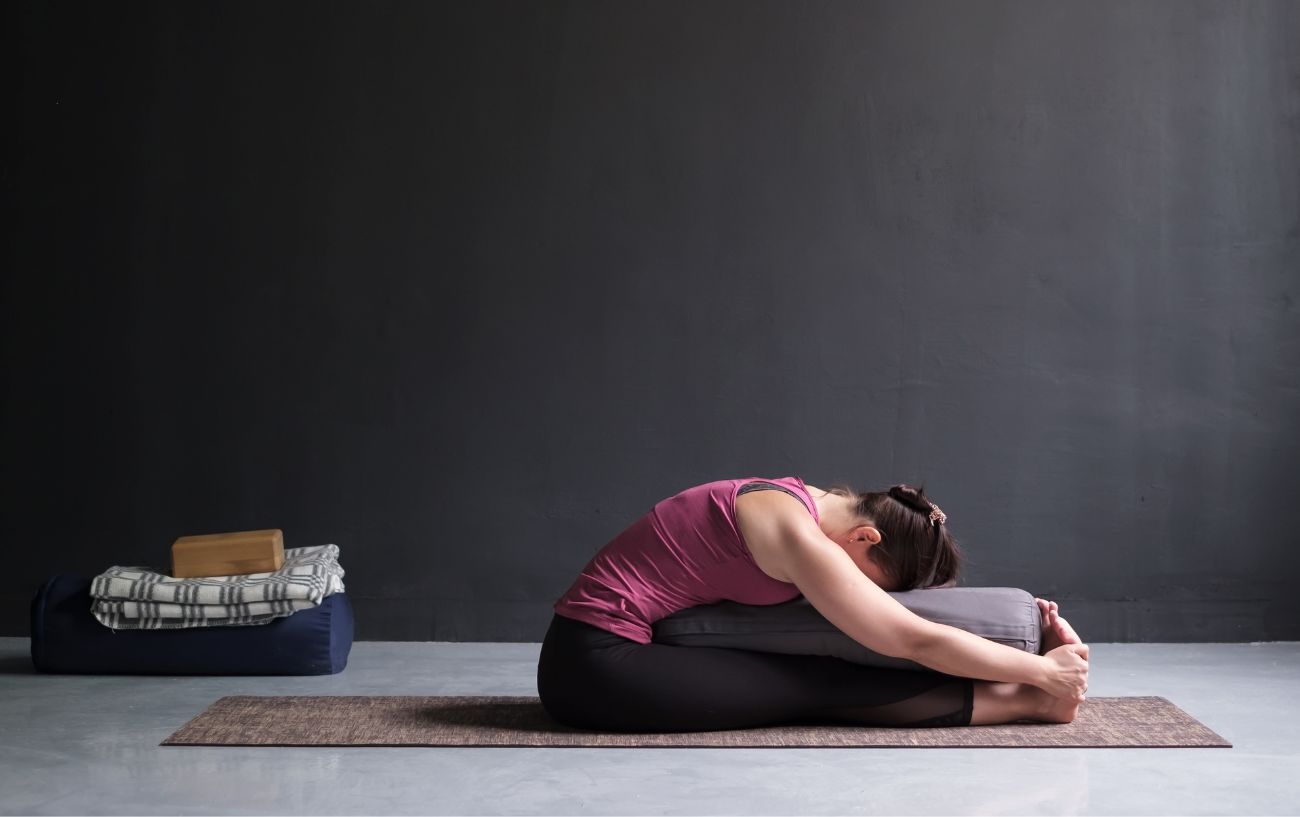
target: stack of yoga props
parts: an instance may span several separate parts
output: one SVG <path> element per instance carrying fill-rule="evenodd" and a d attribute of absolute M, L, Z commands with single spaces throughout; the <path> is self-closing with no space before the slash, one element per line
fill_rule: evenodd
<path fill-rule="evenodd" d="M 355 746 L 738 747 L 974 747 L 987 746 L 1082 747 L 1150 747 L 1227 746 L 1231 744 L 1162 697 L 1087 698 L 1071 724 L 1021 723 L 981 726 L 907 728 L 805 723 L 732 730 L 632 733 L 583 731 L 551 721 L 535 695 L 503 696 L 232 696 L 222 697 L 163 741 L 163 745 Z M 658 643 L 832 656 L 857 663 L 922 672 L 933 671 L 913 662 L 877 654 L 844 635 L 802 597 L 778 605 L 756 606 L 727 602 L 685 609 L 653 624 L 653 640 Z M 1041 650 L 1040 614 L 1031 594 L 1017 588 L 949 587 L 890 593 L 895 599 L 919 615 L 1031 653 Z"/>
<path fill-rule="evenodd" d="M 146 567 L 113 566 L 93 579 L 89 595 L 95 600 L 91 611 L 100 623 L 115 629 L 175 629 L 195 627 L 257 625 L 318 606 L 324 598 L 343 591 L 343 570 L 339 563 L 337 545 L 293 548 L 284 552 L 280 569 L 246 575 L 209 575 L 187 578 L 167 576 Z"/>
<path fill-rule="evenodd" d="M 345 668 L 352 641 L 353 621 L 350 604 L 345 594 L 338 547 L 334 544 L 284 549 L 279 529 L 179 538 L 173 547 L 173 576 L 148 567 L 113 566 L 91 579 L 74 574 L 56 574 L 42 585 L 31 604 L 31 656 L 37 669 L 44 672 L 222 675 L 301 675 L 338 673 Z"/>

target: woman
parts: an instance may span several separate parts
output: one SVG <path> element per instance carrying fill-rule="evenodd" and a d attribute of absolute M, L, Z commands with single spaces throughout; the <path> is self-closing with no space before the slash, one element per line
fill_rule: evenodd
<path fill-rule="evenodd" d="M 1003 723 L 1021 719 L 1062 723 L 1072 721 L 1086 689 L 1088 651 L 1052 602 L 1037 599 L 1043 623 L 1044 654 L 1035 655 L 914 615 L 886 591 L 954 584 L 961 556 L 942 511 L 917 488 L 897 484 L 885 492 L 859 493 L 839 484 L 826 491 L 793 477 L 720 480 L 695 486 L 660 502 L 596 553 L 555 606 L 539 659 L 537 681 L 541 702 L 551 718 L 574 727 L 606 731 L 687 731 L 742 728 L 800 721 L 896 726 L 950 726 Z M 651 642 L 653 622 L 681 609 L 726 600 L 762 606 L 801 596 L 844 633 L 878 653 L 914 660 L 935 672 L 869 667 L 826 656 L 792 655 L 723 648 L 670 646 Z"/>

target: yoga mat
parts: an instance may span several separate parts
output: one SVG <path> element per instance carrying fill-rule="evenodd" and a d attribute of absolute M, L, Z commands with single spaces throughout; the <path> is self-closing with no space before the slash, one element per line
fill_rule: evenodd
<path fill-rule="evenodd" d="M 1075 720 L 1068 724 L 1019 723 L 985 726 L 907 728 L 805 723 L 732 730 L 640 733 L 596 732 L 574 729 L 551 720 L 535 696 L 223 696 L 159 745 L 310 746 L 686 747 L 1229 747 L 1230 743 L 1162 697 L 1091 697 L 1082 703 Z"/>

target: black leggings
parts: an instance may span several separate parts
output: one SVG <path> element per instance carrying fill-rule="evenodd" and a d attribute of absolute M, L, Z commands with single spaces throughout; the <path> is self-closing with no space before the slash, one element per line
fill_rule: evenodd
<path fill-rule="evenodd" d="M 639 643 L 590 624 L 554 614 L 542 646 L 537 673 L 538 692 L 544 709 L 555 720 L 573 727 L 599 731 L 665 732 L 729 729 L 788 723 L 840 723 L 908 727 L 969 725 L 973 711 L 974 680 L 937 672 L 870 667 L 827 656 L 791 655 L 738 649 Z"/>

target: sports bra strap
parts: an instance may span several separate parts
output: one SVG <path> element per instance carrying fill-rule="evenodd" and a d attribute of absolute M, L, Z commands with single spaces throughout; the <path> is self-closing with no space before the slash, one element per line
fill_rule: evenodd
<path fill-rule="evenodd" d="M 801 504 L 806 504 L 805 499 L 790 489 L 773 483 L 767 482 L 751 481 L 741 486 L 736 495 L 738 495 L 752 491 L 761 490 L 779 490 L 783 491 L 799 500 Z"/>

